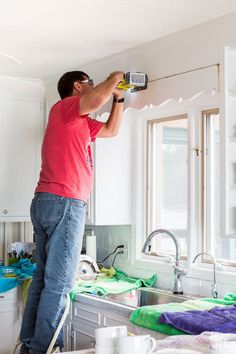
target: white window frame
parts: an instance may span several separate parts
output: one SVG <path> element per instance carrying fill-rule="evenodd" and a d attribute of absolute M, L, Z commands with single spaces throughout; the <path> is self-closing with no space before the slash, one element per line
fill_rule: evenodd
<path fill-rule="evenodd" d="M 151 171 L 152 169 L 150 161 L 151 155 L 152 145 L 151 141 L 151 137 L 150 133 L 154 124 L 159 124 L 167 122 L 172 122 L 176 121 L 185 120 L 188 122 L 188 118 L 186 114 L 182 115 L 165 117 L 158 119 L 149 120 L 149 118 L 146 122 L 147 126 L 147 147 L 146 151 L 147 157 L 147 163 L 146 172 L 148 180 L 146 190 L 147 190 L 146 197 L 146 205 L 145 209 L 146 219 L 146 235 L 148 232 L 148 230 L 153 231 L 153 229 L 151 229 L 152 218 L 150 214 L 151 213 L 148 207 L 148 205 L 150 202 L 152 198 L 152 189 L 147 186 L 151 186 Z M 156 247 L 158 243 L 162 240 L 160 239 L 153 239 L 155 247 Z M 159 254 L 163 256 L 164 256 L 164 254 L 161 249 L 158 253 Z M 170 230 L 175 233 L 174 229 Z M 168 255 L 173 256 L 173 253 Z M 186 259 L 186 255 L 184 258 Z"/>
<path fill-rule="evenodd" d="M 203 232 L 201 209 L 202 203 L 202 195 L 201 191 L 202 177 L 202 167 L 201 156 L 197 157 L 196 150 L 202 146 L 202 133 L 201 129 L 202 115 L 203 111 L 214 109 L 219 107 L 219 98 L 211 95 L 200 95 L 192 99 L 179 102 L 172 100 L 158 107 L 146 107 L 138 113 L 136 129 L 136 146 L 134 160 L 136 181 L 135 190 L 135 219 L 131 243 L 131 266 L 139 269 L 164 273 L 172 276 L 173 272 L 172 265 L 167 263 L 160 258 L 153 256 L 142 255 L 141 250 L 147 236 L 145 233 L 146 221 L 143 217 L 146 199 L 146 192 L 145 188 L 146 184 L 146 176 L 145 169 L 147 165 L 146 157 L 147 137 L 147 120 L 158 119 L 163 119 L 167 117 L 182 115 L 187 114 L 189 123 L 189 152 L 188 156 L 189 160 L 188 167 L 188 221 L 187 225 L 189 240 L 187 250 L 187 261 L 182 261 L 187 270 L 186 280 L 193 278 L 207 280 L 211 279 L 212 269 L 212 264 L 203 263 L 196 265 L 192 263 L 195 255 L 201 251 L 201 236 Z M 235 268 L 226 267 L 228 268 L 223 270 L 217 270 L 217 280 L 222 283 L 230 284 L 235 282 L 236 276 Z"/>
<path fill-rule="evenodd" d="M 210 249 L 214 249 L 215 245 L 215 240 L 211 238 L 208 241 L 207 238 L 208 236 L 206 235 L 207 231 L 206 219 L 212 218 L 214 211 L 212 214 L 212 208 L 214 208 L 213 201 L 210 199 L 208 211 L 205 204 L 207 204 L 206 199 L 206 195 L 203 195 L 203 205 L 202 210 L 206 213 L 202 217 L 203 230 L 202 237 L 202 243 L 201 252 L 209 252 L 206 245 L 207 241 L 210 242 Z M 207 157 L 206 146 L 206 126 L 207 120 L 210 115 L 219 114 L 219 109 L 210 109 L 202 112 L 202 131 L 203 143 L 202 147 L 203 153 L 203 159 L 202 163 L 203 167 L 203 171 L 202 175 L 203 181 L 202 183 L 205 190 L 206 180 L 207 177 L 205 167 Z M 223 259 L 220 259 L 216 257 L 217 261 L 222 265 L 229 267 L 236 267 L 236 261 Z M 210 231 L 214 235 L 214 224 L 211 220 L 208 224 Z M 204 256 L 202 257 L 203 262 L 209 263 L 209 259 Z M 210 184 L 214 183 L 214 177 Z M 211 176 L 211 180 L 212 178 L 214 176 Z M 212 162 L 209 163 L 214 163 L 214 161 Z M 221 117 L 218 118 L 221 119 Z"/>

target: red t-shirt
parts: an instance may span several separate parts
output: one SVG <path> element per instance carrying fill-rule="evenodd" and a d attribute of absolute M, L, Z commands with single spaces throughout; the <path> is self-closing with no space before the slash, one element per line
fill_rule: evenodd
<path fill-rule="evenodd" d="M 104 123 L 92 119 L 86 115 L 80 116 L 79 111 L 79 96 L 70 96 L 56 103 L 52 108 L 49 115 L 49 119 L 42 146 L 42 163 L 39 181 L 35 192 L 46 192 L 55 194 L 66 197 L 79 199 L 87 201 L 91 187 L 93 175 L 93 164 L 90 143 L 95 140 L 96 136 L 102 127 Z"/>

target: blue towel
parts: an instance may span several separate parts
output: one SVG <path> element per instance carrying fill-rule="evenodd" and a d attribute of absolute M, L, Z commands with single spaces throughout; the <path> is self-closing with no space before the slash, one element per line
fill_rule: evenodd
<path fill-rule="evenodd" d="M 29 259 L 23 258 L 18 261 L 18 262 L 14 263 L 9 266 L 0 266 L 0 293 L 3 292 L 13 289 L 13 288 L 18 286 L 25 280 L 31 278 L 36 269 L 36 264 L 31 262 Z M 16 275 L 13 277 L 6 277 L 5 272 L 6 274 L 6 270 L 9 270 Z"/>
<path fill-rule="evenodd" d="M 215 306 L 211 310 L 201 311 L 170 312 L 164 312 L 159 319 L 160 323 L 168 324 L 173 326 L 178 329 L 191 334 L 196 335 L 201 333 L 205 331 L 213 332 L 230 333 L 236 333 L 236 304 L 231 306 L 221 307 Z"/>

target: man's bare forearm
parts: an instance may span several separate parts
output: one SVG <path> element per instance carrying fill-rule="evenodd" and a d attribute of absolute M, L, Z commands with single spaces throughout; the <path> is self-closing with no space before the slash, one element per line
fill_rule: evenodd
<path fill-rule="evenodd" d="M 80 107 L 81 107 L 83 114 L 90 112 L 93 112 L 100 109 L 104 104 L 108 102 L 108 101 L 112 95 L 116 87 L 123 77 L 123 73 L 121 72 L 117 72 L 110 74 L 110 76 L 104 81 L 96 86 L 92 91 L 85 95 L 81 97 Z"/>
<path fill-rule="evenodd" d="M 111 112 L 107 121 L 104 125 L 100 132 L 98 133 L 97 137 L 104 138 L 109 137 L 113 137 L 117 135 L 118 134 L 122 119 L 123 111 L 123 102 L 115 102 L 113 101 Z"/>

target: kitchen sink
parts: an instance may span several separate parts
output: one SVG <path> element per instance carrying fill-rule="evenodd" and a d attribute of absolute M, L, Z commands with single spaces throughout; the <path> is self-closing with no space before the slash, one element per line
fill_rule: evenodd
<path fill-rule="evenodd" d="M 169 303 L 173 302 L 178 303 L 188 300 L 194 299 L 195 298 L 190 296 L 184 295 L 176 295 L 168 291 L 158 289 L 150 288 L 139 288 L 129 292 L 118 294 L 109 294 L 103 297 L 109 300 L 114 301 L 126 305 L 134 307 L 138 307 L 150 305 L 156 305 Z"/>

